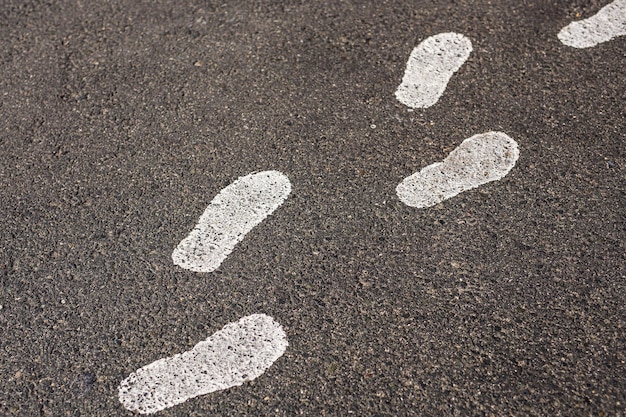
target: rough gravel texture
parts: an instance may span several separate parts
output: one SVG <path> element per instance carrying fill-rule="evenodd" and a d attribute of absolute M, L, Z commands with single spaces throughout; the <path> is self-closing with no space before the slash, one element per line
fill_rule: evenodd
<path fill-rule="evenodd" d="M 156 360 L 186 351 L 227 324 L 250 314 L 268 314 L 283 326 L 290 344 L 283 356 L 256 381 L 194 399 L 157 414 L 161 416 L 291 416 L 298 415 L 623 416 L 626 412 L 626 212 L 625 36 L 585 50 L 563 46 L 556 34 L 570 22 L 597 14 L 605 0 L 547 0 L 220 1 L 180 0 L 56 1 L 2 0 L 0 8 L 0 416 L 133 416 L 117 401 L 118 384 L 132 372 Z M 174 266 L 170 253 L 193 226 L 213 196 L 239 176 L 274 169 L 290 177 L 293 192 L 269 220 L 254 228 L 215 272 L 203 275 Z M 515 168 L 504 179 L 464 193 L 428 209 L 413 209 L 400 202 L 393 191 L 403 178 L 443 158 L 469 136 L 488 131 L 503 131 L 519 143 L 520 156 Z M 434 107 L 411 112 L 394 98 L 411 50 L 426 37 L 444 32 L 460 33 L 472 40 L 474 50 Z"/>

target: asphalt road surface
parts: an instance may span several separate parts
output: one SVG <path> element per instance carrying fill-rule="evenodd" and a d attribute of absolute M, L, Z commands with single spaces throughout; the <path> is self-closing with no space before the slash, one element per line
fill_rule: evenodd
<path fill-rule="evenodd" d="M 252 381 L 198 396 L 157 412 L 159 416 L 346 416 L 625 416 L 626 405 L 626 36 L 583 48 L 567 46 L 556 35 L 572 21 L 594 17 L 610 0 L 528 0 L 234 1 L 168 0 L 68 1 L 1 0 L 0 5 L 0 416 L 136 416 L 119 398 L 121 382 L 147 364 L 188 351 L 228 325 L 253 315 L 265 315 L 282 330 L 289 346 Z M 216 196 L 240 177 L 273 170 L 287 177 L 292 190 L 279 208 L 249 231 L 213 272 L 195 272 L 174 264 L 172 254 Z M 467 138 L 490 131 L 503 132 L 517 143 L 520 157 L 507 175 L 426 208 L 409 207 L 397 196 L 396 187 L 409 176 L 445 158 Z M 439 33 L 457 33 L 471 41 L 472 50 L 432 107 L 412 108 L 395 98 L 413 48 Z"/>

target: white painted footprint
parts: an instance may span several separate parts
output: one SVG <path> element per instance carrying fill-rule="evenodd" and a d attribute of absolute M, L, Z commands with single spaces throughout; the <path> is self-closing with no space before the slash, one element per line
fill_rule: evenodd
<path fill-rule="evenodd" d="M 442 33 L 427 38 L 414 48 L 410 55 L 402 82 L 395 92 L 396 98 L 405 105 L 412 108 L 427 108 L 435 104 L 444 92 L 451 77 L 463 64 L 468 58 L 472 50 L 472 42 L 463 35 L 455 33 Z"/>
<path fill-rule="evenodd" d="M 254 314 L 227 325 L 204 341 L 200 342 L 189 351 L 156 361 L 137 370 L 122 381 L 119 387 L 119 400 L 126 409 L 144 414 L 151 414 L 184 402 L 192 398 L 243 384 L 260 376 L 284 353 L 288 345 L 285 333 L 280 325 L 267 315 L 261 314 Z"/>
<path fill-rule="evenodd" d="M 507 135 L 501 132 L 488 132 L 473 136 L 465 140 L 442 161 L 428 166 L 416 173 L 404 179 L 396 188 L 396 192 L 400 200 L 410 206 L 420 208 L 433 206 L 462 192 L 502 178 L 513 168 L 519 156 L 518 144 Z"/>
<path fill-rule="evenodd" d="M 616 0 L 601 9 L 598 13 L 591 17 L 583 20 L 572 22 L 561 30 L 557 36 L 562 43 L 568 46 L 579 48 L 589 48 L 601 43 L 606 42 L 616 37 L 626 35 L 626 0 Z"/>
<path fill-rule="evenodd" d="M 197 272 L 210 272 L 216 270 L 233 250 L 236 244 L 241 241 L 252 228 L 260 223 L 283 203 L 291 191 L 291 185 L 289 179 L 283 174 L 277 171 L 265 171 L 241 177 L 220 191 L 203 213 L 198 223 L 188 236 L 182 240 L 172 253 L 172 258 L 175 264 L 183 268 Z"/>

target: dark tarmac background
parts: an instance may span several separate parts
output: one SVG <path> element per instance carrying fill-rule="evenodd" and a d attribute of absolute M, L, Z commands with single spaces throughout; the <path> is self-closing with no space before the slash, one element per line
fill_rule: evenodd
<path fill-rule="evenodd" d="M 285 354 L 261 377 L 243 386 L 209 394 L 158 413 L 162 416 L 257 415 L 369 415 L 618 416 L 626 415 L 626 76 L 624 36 L 586 50 L 563 46 L 555 35 L 571 21 L 592 16 L 609 1 L 582 0 L 300 1 L 0 1 L 0 416 L 133 416 L 116 400 L 119 382 L 144 364 L 187 350 L 227 324 L 252 313 L 267 313 L 284 326 L 290 344 Z M 276 169 L 289 176 L 294 190 L 283 206 L 248 234 L 216 272 L 202 275 L 173 266 L 170 255 L 220 189 L 249 172 Z M 508 176 L 427 209 L 407 208 L 394 194 L 401 179 L 443 158 L 467 137 L 492 130 L 504 131 L 520 144 L 520 160 Z M 453 30 L 472 39 L 474 50 L 434 107 L 411 112 L 394 98 L 412 48 L 428 36 Z"/>

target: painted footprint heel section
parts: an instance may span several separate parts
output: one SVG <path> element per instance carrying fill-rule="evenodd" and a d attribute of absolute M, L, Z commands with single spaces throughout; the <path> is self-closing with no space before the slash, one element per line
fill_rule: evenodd
<path fill-rule="evenodd" d="M 241 177 L 220 191 L 201 216 L 198 223 L 188 236 L 181 241 L 172 254 L 172 258 L 175 264 L 183 268 L 197 272 L 210 272 L 216 270 L 233 250 L 236 244 L 242 240 L 248 232 L 276 210 L 285 200 L 291 191 L 291 185 L 289 179 L 283 174 L 277 171 L 265 171 Z"/>
<path fill-rule="evenodd" d="M 626 0 L 616 0 L 601 9 L 598 13 L 591 17 L 583 20 L 572 22 L 561 30 L 557 36 L 563 44 L 576 48 L 589 48 L 608 41 L 616 37 L 626 35 Z"/>
<path fill-rule="evenodd" d="M 396 192 L 400 200 L 411 207 L 423 208 L 435 205 L 460 193 L 477 187 L 483 184 L 502 179 L 514 166 L 519 156 L 518 144 L 503 132 L 488 132 L 473 136 L 465 140 L 441 162 L 430 165 L 418 172 L 404 179 L 396 188 Z"/>
<path fill-rule="evenodd" d="M 130 374 L 119 386 L 119 400 L 126 409 L 144 414 L 151 414 L 184 402 L 192 398 L 232 387 L 239 386 L 260 376 L 284 353 L 288 345 L 286 335 L 281 326 L 270 317 L 263 314 L 254 314 L 227 325 L 204 341 L 199 343 L 189 351 L 156 361 Z"/>
<path fill-rule="evenodd" d="M 396 98 L 402 103 L 411 108 L 427 108 L 435 104 L 443 94 L 450 79 L 469 57 L 472 50 L 472 42 L 463 35 L 455 33 L 442 33 L 427 38 L 414 48 L 410 55 L 402 82 L 395 92 Z"/>

